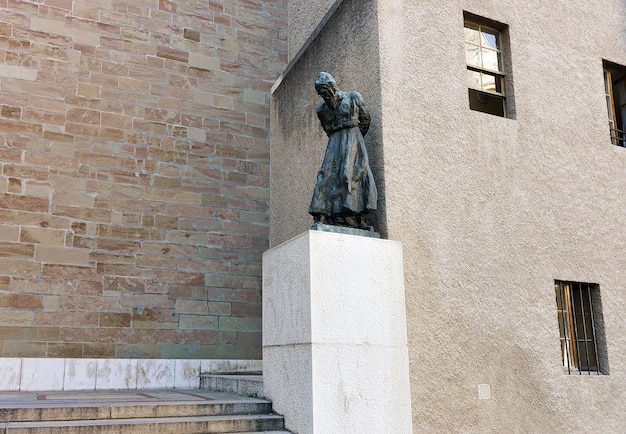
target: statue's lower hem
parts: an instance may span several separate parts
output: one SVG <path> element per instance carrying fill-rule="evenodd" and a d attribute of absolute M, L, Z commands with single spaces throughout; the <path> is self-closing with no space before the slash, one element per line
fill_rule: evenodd
<path fill-rule="evenodd" d="M 318 222 L 317 222 L 312 225 L 311 230 L 323 231 L 328 232 L 338 233 L 375 238 L 380 238 L 380 234 L 372 230 L 367 230 L 350 227 L 330 225 L 328 225 Z"/>

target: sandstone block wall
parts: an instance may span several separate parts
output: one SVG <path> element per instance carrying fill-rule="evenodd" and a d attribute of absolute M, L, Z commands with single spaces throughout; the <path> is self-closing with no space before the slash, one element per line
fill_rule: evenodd
<path fill-rule="evenodd" d="M 287 63 L 287 1 L 230 0 L 226 1 L 110 0 L 0 0 L 0 356 L 14 357 L 260 358 L 261 254 L 268 244 L 269 158 L 269 87 Z"/>

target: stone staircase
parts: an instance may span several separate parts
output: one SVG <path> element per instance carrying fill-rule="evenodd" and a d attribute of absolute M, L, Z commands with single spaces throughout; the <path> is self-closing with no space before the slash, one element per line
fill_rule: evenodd
<path fill-rule="evenodd" d="M 283 432 L 284 422 L 282 417 L 272 413 L 271 403 L 265 400 L 197 390 L 185 391 L 169 391 L 103 392 L 52 392 L 38 394 L 34 399 L 31 394 L 20 401 L 19 397 L 10 401 L 0 402 L 0 434 L 77 433 L 151 433 L 220 433 Z"/>

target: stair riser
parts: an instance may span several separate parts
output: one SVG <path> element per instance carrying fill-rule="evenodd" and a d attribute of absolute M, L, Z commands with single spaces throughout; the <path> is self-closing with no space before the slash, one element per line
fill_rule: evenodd
<path fill-rule="evenodd" d="M 0 423 L 0 434 L 48 434 L 52 433 L 73 434 L 104 434 L 115 433 L 134 434 L 157 433 L 237 433 L 264 430 L 279 430 L 283 428 L 282 419 L 241 420 L 219 421 L 215 422 L 203 421 L 160 423 L 130 423 L 99 425 L 63 426 L 47 424 L 36 426 L 32 424 L 8 424 L 4 431 Z"/>
<path fill-rule="evenodd" d="M 107 406 L 99 407 L 70 407 L 48 408 L 22 408 L 14 409 L 0 408 L 0 422 L 29 422 L 52 421 L 96 420 L 138 418 L 173 417 L 248 414 L 259 414 L 271 412 L 271 403 L 267 402 L 251 403 L 239 403 L 201 404 L 154 405 Z"/>

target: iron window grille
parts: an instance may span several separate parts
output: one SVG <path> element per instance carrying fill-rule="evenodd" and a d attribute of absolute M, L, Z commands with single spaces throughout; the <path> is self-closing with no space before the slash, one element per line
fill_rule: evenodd
<path fill-rule="evenodd" d="M 563 367 L 567 370 L 568 374 L 577 373 L 581 375 L 586 372 L 590 376 L 592 372 L 600 375 L 604 368 L 601 364 L 606 352 L 603 346 L 603 342 L 598 339 L 598 332 L 602 322 L 598 311 L 601 311 L 599 295 L 599 288 L 597 284 L 563 281 L 555 281 L 555 287 Z"/>

